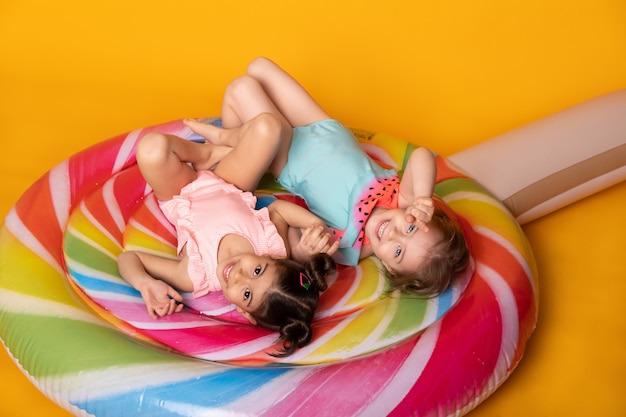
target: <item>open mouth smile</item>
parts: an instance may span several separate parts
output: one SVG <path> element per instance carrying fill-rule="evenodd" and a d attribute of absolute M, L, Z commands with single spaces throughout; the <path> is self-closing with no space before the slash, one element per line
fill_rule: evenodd
<path fill-rule="evenodd" d="M 234 266 L 234 264 L 229 264 L 224 268 L 223 275 L 224 281 L 228 287 L 228 285 L 229 277 L 230 273 Z"/>
<path fill-rule="evenodd" d="M 389 221 L 381 221 L 383 222 L 379 223 L 377 231 L 377 236 L 379 240 L 381 240 L 384 232 L 387 227 L 389 223 Z"/>

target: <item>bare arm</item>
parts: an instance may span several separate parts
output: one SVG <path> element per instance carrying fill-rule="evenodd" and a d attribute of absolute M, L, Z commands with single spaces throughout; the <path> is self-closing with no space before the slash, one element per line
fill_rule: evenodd
<path fill-rule="evenodd" d="M 176 302 L 182 302 L 182 297 L 174 288 L 183 291 L 191 291 L 193 287 L 186 271 L 186 257 L 181 260 L 174 260 L 141 252 L 129 251 L 118 255 L 118 266 L 120 274 L 128 283 L 140 292 L 151 317 L 156 318 L 177 312 L 182 310 L 183 305 Z"/>
<path fill-rule="evenodd" d="M 414 150 L 411 154 L 401 181 L 400 187 L 399 208 L 405 208 L 412 204 L 417 197 L 430 197 L 432 196 L 436 175 L 436 165 L 434 155 L 426 148 L 421 147 Z"/>
<path fill-rule="evenodd" d="M 287 225 L 291 227 L 304 228 L 312 226 L 326 226 L 321 219 L 306 209 L 294 203 L 283 200 L 278 200 L 278 199 L 270 204 L 269 209 L 274 210 L 283 218 Z"/>
<path fill-rule="evenodd" d="M 270 211 L 270 216 L 280 233 L 286 243 L 287 250 L 289 257 L 301 263 L 305 261 L 312 255 L 318 253 L 327 253 L 332 256 L 338 249 L 339 242 L 333 242 L 326 226 L 321 219 L 306 209 L 298 205 L 282 200 L 275 200 L 268 208 Z"/>
<path fill-rule="evenodd" d="M 432 196 L 436 177 L 436 164 L 435 159 L 431 151 L 426 148 L 421 147 L 414 150 L 411 154 L 400 184 L 399 207 L 406 210 L 407 217 L 407 221 L 413 222 L 417 222 L 420 227 L 427 229 L 426 224 L 431 220 L 434 209 L 434 204 L 432 200 Z"/>

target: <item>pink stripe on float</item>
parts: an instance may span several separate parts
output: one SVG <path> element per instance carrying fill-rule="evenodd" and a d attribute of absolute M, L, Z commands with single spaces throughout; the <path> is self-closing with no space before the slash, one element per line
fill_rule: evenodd
<path fill-rule="evenodd" d="M 535 324 L 527 325 L 525 323 L 534 323 L 537 312 L 537 306 L 535 290 L 532 284 L 532 280 L 528 275 L 528 269 L 520 263 L 525 259 L 516 256 L 510 251 L 515 248 L 507 248 L 487 236 L 482 235 L 481 239 L 475 239 L 475 243 L 472 247 L 472 252 L 475 256 L 477 264 L 482 265 L 498 274 L 500 279 L 514 295 L 510 301 L 515 309 L 519 319 L 513 324 L 518 331 L 515 344 L 523 343 L 529 336 Z M 514 362 L 521 356 L 523 349 L 515 349 L 516 355 Z M 501 303 L 504 301 L 500 297 Z"/>
<path fill-rule="evenodd" d="M 288 395 L 288 399 L 265 411 L 264 416 L 276 417 L 298 415 L 320 415 L 320 406 L 327 410 L 332 410 L 332 415 L 355 416 L 366 410 L 368 405 L 386 388 L 390 380 L 394 378 L 419 338 L 416 338 L 408 342 L 362 359 L 320 368 L 299 383 Z M 344 394 L 346 385 L 350 387 L 350 393 L 348 397 Z"/>
<path fill-rule="evenodd" d="M 136 165 L 115 176 L 92 194 L 84 201 L 101 228 L 103 228 L 111 239 L 116 241 L 121 247 L 123 243 L 123 234 L 128 221 L 136 206 L 136 202 L 140 201 L 143 196 L 143 190 L 145 182 Z"/>
<path fill-rule="evenodd" d="M 98 188 L 114 174 L 113 167 L 120 146 L 124 137 L 118 137 L 104 142 L 99 143 L 73 156 L 69 160 L 69 176 L 71 180 L 71 186 L 72 206 Z"/>
<path fill-rule="evenodd" d="M 494 312 L 500 311 L 497 301 L 491 289 L 481 277 L 477 274 L 456 307 L 449 311 L 441 323 L 441 328 L 435 349 L 422 375 L 403 400 L 389 415 L 395 416 L 418 415 L 426 415 L 431 412 L 431 404 L 439 404 L 439 415 L 454 414 L 455 410 L 463 407 L 472 401 L 489 387 L 489 382 L 494 379 L 494 373 L 502 345 L 502 320 Z"/>
<path fill-rule="evenodd" d="M 141 201 L 144 197 L 145 185 L 146 183 L 137 165 L 134 165 L 119 174 L 114 183 L 113 193 L 116 202 L 123 202 L 127 204 L 118 205 L 124 218 L 124 225 L 126 225 L 130 217 L 134 212 L 137 207 L 137 203 Z"/>
<path fill-rule="evenodd" d="M 430 326 L 424 331 L 397 373 L 388 383 L 380 394 L 374 398 L 365 410 L 360 414 L 365 416 L 374 415 L 379 416 L 388 415 L 396 406 L 402 402 L 410 390 L 421 377 L 423 371 L 430 359 L 437 342 L 441 328 L 441 322 L 439 321 Z"/>
<path fill-rule="evenodd" d="M 145 304 L 140 301 L 120 301 L 91 297 L 99 306 L 109 311 L 115 311 L 115 316 L 126 322 L 138 332 L 158 342 L 171 347 L 180 352 L 193 356 L 205 356 L 212 352 L 225 351 L 235 349 L 243 344 L 252 344 L 255 340 L 264 338 L 273 333 L 256 326 L 247 326 L 236 323 L 228 323 L 203 316 L 192 310 L 187 310 L 157 319 L 152 319 L 147 313 Z M 266 342 L 258 347 L 259 351 L 269 347 L 274 344 Z M 273 341 L 277 337 L 271 337 Z"/>
<path fill-rule="evenodd" d="M 170 244 L 175 248 L 177 247 L 177 238 L 174 227 L 165 217 L 159 208 L 158 203 L 153 194 L 149 194 L 144 199 L 142 203 L 133 214 L 131 223 L 139 230 L 157 239 Z"/>

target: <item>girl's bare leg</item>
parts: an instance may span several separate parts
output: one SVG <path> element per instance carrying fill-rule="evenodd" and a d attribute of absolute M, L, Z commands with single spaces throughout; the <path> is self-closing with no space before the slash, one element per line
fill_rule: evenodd
<path fill-rule="evenodd" d="M 219 129 L 218 138 L 220 143 L 233 143 L 237 144 L 221 161 L 215 168 L 215 173 L 228 182 L 245 191 L 251 191 L 255 190 L 260 179 L 271 164 L 275 164 L 275 158 L 279 149 L 283 146 L 287 134 L 291 137 L 291 129 L 285 134 L 281 120 L 274 113 L 261 113 L 238 127 L 227 129 Z"/>
<path fill-rule="evenodd" d="M 264 57 L 260 57 L 255 59 L 248 65 L 247 74 L 257 80 L 273 104 L 288 122 L 292 126 L 304 126 L 330 117 L 317 103 L 309 94 L 293 77 L 272 61 Z"/>
<path fill-rule="evenodd" d="M 241 141 L 249 133 L 245 131 L 245 124 L 262 114 L 271 115 L 280 122 L 279 141 L 278 148 L 268 153 L 264 152 L 241 150 L 248 153 L 248 161 L 257 160 L 262 155 L 273 158 L 268 161 L 259 161 L 277 177 L 281 173 L 286 162 L 289 149 L 291 145 L 292 132 L 293 128 L 276 107 L 266 94 L 259 82 L 250 76 L 244 75 L 233 80 L 226 89 L 222 107 L 222 121 L 223 129 L 191 120 L 185 121 L 186 125 L 212 143 L 221 146 L 228 146 L 234 149 L 244 146 L 249 149 L 253 141 L 244 145 Z M 260 176 L 251 182 L 258 183 Z M 258 148 L 258 142 L 253 148 Z"/>
<path fill-rule="evenodd" d="M 195 170 L 189 166 L 186 162 L 203 161 L 210 157 L 210 148 L 200 144 L 187 141 L 175 136 L 156 133 L 150 133 L 143 137 L 139 143 L 136 152 L 138 165 L 143 176 L 151 187 L 159 200 L 169 200 L 175 195 L 179 194 L 181 189 L 197 177 Z"/>
<path fill-rule="evenodd" d="M 266 164 L 275 177 L 279 176 L 286 162 L 289 149 L 291 145 L 292 131 L 293 126 L 303 126 L 329 117 L 298 82 L 273 62 L 265 58 L 256 58 L 248 67 L 246 75 L 237 78 L 230 83 L 226 90 L 222 107 L 222 121 L 224 130 L 192 120 L 185 123 L 195 132 L 201 135 L 214 144 L 237 148 L 240 144 L 239 139 L 245 136 L 233 131 L 262 113 L 268 113 L 273 115 L 279 120 L 281 125 L 280 142 L 275 152 L 271 152 L 273 159 Z M 258 153 L 250 153 L 256 157 Z M 257 178 L 253 183 L 259 183 Z"/>

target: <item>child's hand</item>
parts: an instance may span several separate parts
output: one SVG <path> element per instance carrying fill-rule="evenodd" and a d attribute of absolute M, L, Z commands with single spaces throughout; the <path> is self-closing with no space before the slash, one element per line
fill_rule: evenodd
<path fill-rule="evenodd" d="M 407 207 L 405 211 L 407 222 L 415 223 L 418 228 L 423 231 L 428 231 L 427 224 L 431 221 L 434 211 L 434 203 L 431 197 L 422 196 L 415 199 L 412 204 Z"/>
<path fill-rule="evenodd" d="M 309 249 L 310 255 L 321 253 L 325 253 L 331 256 L 336 252 L 339 246 L 339 241 L 333 242 L 331 235 L 327 231 L 325 227 L 321 226 L 311 226 L 304 230 L 300 243 Z"/>
<path fill-rule="evenodd" d="M 312 255 L 320 253 L 326 253 L 331 256 L 335 254 L 339 246 L 339 241 L 333 242 L 332 238 L 324 226 L 311 226 L 303 230 L 300 240 L 296 248 L 294 248 L 294 258 L 300 262 L 306 261 Z"/>
<path fill-rule="evenodd" d="M 146 303 L 148 314 L 154 319 L 179 312 L 184 308 L 183 304 L 177 303 L 183 301 L 182 296 L 168 284 L 160 280 L 152 280 L 142 288 L 140 292 L 145 303 Z"/>

